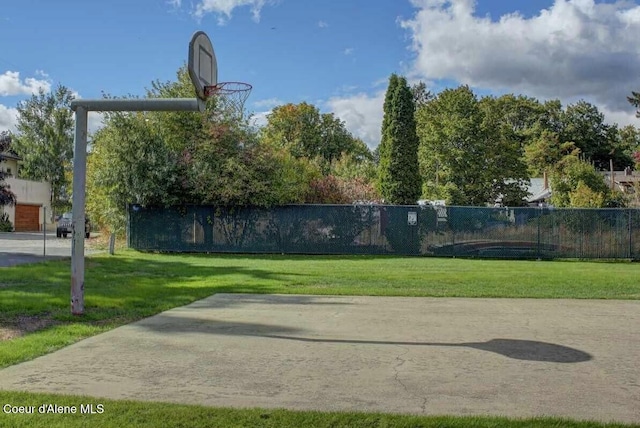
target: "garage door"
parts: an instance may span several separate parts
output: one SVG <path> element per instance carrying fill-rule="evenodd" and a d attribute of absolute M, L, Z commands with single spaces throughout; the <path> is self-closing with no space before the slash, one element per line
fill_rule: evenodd
<path fill-rule="evenodd" d="M 39 206 L 29 205 L 16 204 L 15 209 L 15 223 L 14 225 L 15 231 L 39 231 L 39 216 L 40 208 Z"/>

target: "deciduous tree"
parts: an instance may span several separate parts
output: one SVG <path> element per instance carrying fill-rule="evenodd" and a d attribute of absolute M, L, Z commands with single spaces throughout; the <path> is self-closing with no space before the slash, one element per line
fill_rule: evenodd
<path fill-rule="evenodd" d="M 551 176 L 551 186 L 553 190 L 551 201 L 554 206 L 561 207 L 587 207 L 591 208 L 614 207 L 621 207 L 627 205 L 624 196 L 619 192 L 610 189 L 602 175 L 598 173 L 590 163 L 573 154 L 565 156 L 557 165 Z"/>
<path fill-rule="evenodd" d="M 562 118 L 563 128 L 559 135 L 561 142 L 573 142 L 581 151 L 583 157 L 594 165 L 597 170 L 608 170 L 612 159 L 614 168 L 620 170 L 634 164 L 630 156 L 619 143 L 617 125 L 609 125 L 604 122 L 604 115 L 598 110 L 596 106 L 585 101 L 580 101 L 567 107 Z"/>
<path fill-rule="evenodd" d="M 479 104 L 483 117 L 481 130 L 486 148 L 484 169 L 493 176 L 493 180 L 490 184 L 492 193 L 490 196 L 500 200 L 503 205 L 510 206 L 520 206 L 525 204 L 525 199 L 527 195 L 526 188 L 530 178 L 524 156 L 524 148 L 535 129 L 535 112 L 539 107 L 537 101 L 523 97 L 504 96 L 500 98 L 484 97 Z"/>
<path fill-rule="evenodd" d="M 127 204 L 156 205 L 170 205 L 178 201 L 176 189 L 180 187 L 177 159 L 167 147 L 158 129 L 148 124 L 144 113 L 121 113 L 117 112 L 108 114 L 105 120 L 106 126 L 97 132 L 92 143 L 92 151 L 88 158 L 87 193 L 87 209 L 96 223 L 106 226 L 113 232 L 120 232 L 124 230 Z"/>
<path fill-rule="evenodd" d="M 332 113 L 321 113 L 316 106 L 307 103 L 289 104 L 276 107 L 268 116 L 267 123 L 261 131 L 261 137 L 263 142 L 279 147 L 283 147 L 290 151 L 297 158 L 305 157 L 310 159 L 319 158 L 327 166 L 345 154 L 355 154 L 359 156 L 367 156 L 368 150 L 361 140 L 355 139 L 346 128 L 345 123 Z"/>
<path fill-rule="evenodd" d="M 423 196 L 429 199 L 443 199 L 453 205 L 470 205 L 483 206 L 494 201 L 500 197 L 510 205 L 520 205 L 525 194 L 523 186 L 528 176 L 522 157 L 522 145 L 509 133 L 504 130 L 514 126 L 504 122 L 499 109 L 493 109 L 491 100 L 480 103 L 471 89 L 467 86 L 462 86 L 455 89 L 444 90 L 432 101 L 419 110 L 417 117 L 417 127 L 420 140 L 420 169 L 424 183 Z"/>
<path fill-rule="evenodd" d="M 623 149 L 631 158 L 634 161 L 636 170 L 640 170 L 640 129 L 632 125 L 627 125 L 619 130 L 620 145 Z"/>
<path fill-rule="evenodd" d="M 369 203 L 374 202 L 379 200 L 377 192 L 372 184 L 364 179 L 359 177 L 349 178 L 339 177 L 332 174 L 320 177 L 311 181 L 310 190 L 306 202 L 316 204 L 338 204 Z"/>
<path fill-rule="evenodd" d="M 111 113 L 107 115 L 104 127 L 95 136 L 89 158 L 88 187 L 88 208 L 94 219 L 116 231 L 123 229 L 127 203 L 151 206 L 163 206 L 193 204 L 213 204 L 226 207 L 254 205 L 263 206 L 304 202 L 308 196 L 310 182 L 321 175 L 319 167 L 307 158 L 296 158 L 286 148 L 260 143 L 256 130 L 246 121 L 216 109 L 215 100 L 210 100 L 206 111 L 200 114 L 191 112 Z M 155 83 L 148 96 L 165 97 L 192 96 L 193 88 L 184 70 L 180 70 L 176 82 Z M 207 219 L 197 219 L 203 226 Z"/>
<path fill-rule="evenodd" d="M 536 176 L 542 176 L 545 172 L 549 173 L 554 169 L 556 164 L 568 155 L 578 156 L 580 151 L 573 142 L 560 143 L 558 135 L 545 129 L 539 136 L 525 147 L 525 159 L 529 167 L 531 173 Z"/>
<path fill-rule="evenodd" d="M 74 122 L 70 104 L 74 97 L 71 91 L 64 86 L 58 85 L 51 93 L 45 93 L 42 89 L 25 101 L 18 104 L 17 134 L 13 144 L 13 148 L 22 160 L 21 175 L 27 178 L 35 180 L 45 180 L 51 183 L 52 191 L 51 201 L 53 210 L 57 212 L 67 204 L 69 184 L 64 173 L 70 169 L 73 156 L 73 138 Z"/>
<path fill-rule="evenodd" d="M 550 125 L 545 123 L 545 106 L 534 98 L 519 95 L 507 94 L 499 97 L 483 97 L 480 101 L 481 108 L 492 116 L 495 124 L 500 133 L 502 139 L 516 143 L 524 147 L 539 135 L 544 130 L 550 130 Z"/>

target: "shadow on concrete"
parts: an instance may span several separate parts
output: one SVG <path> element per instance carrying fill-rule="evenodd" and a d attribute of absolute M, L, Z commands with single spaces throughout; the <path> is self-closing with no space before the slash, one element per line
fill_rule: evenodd
<path fill-rule="evenodd" d="M 139 321 L 131 326 L 139 327 L 161 333 L 175 333 L 179 334 L 198 333 L 235 336 L 269 337 L 280 337 L 279 334 L 303 334 L 304 330 L 293 327 L 254 323 L 234 322 L 207 319 L 189 318 L 161 314 L 156 316 Z M 281 336 L 287 338 L 291 336 Z"/>
<path fill-rule="evenodd" d="M 464 347 L 472 348 L 495 353 L 513 359 L 543 362 L 566 363 L 577 363 L 592 360 L 592 355 L 577 349 L 550 343 L 536 341 L 513 339 L 493 339 L 486 342 L 444 343 L 379 341 L 365 340 L 331 339 L 321 339 L 274 335 L 267 335 L 271 338 L 307 342 L 387 345 L 412 346 Z"/>
<path fill-rule="evenodd" d="M 163 333 L 198 333 L 265 338 L 313 343 L 325 343 L 367 345 L 422 346 L 443 347 L 460 347 L 471 348 L 494 353 L 513 359 L 529 361 L 561 363 L 578 363 L 592 360 L 592 356 L 584 351 L 561 345 L 544 342 L 527 340 L 498 338 L 483 342 L 444 343 L 440 342 L 419 342 L 397 341 L 344 339 L 315 338 L 292 336 L 296 334 L 304 334 L 304 329 L 291 327 L 266 324 L 221 321 L 204 318 L 185 317 L 168 313 L 155 316 L 138 322 L 136 326 Z M 299 298 L 304 296 L 295 296 Z"/>

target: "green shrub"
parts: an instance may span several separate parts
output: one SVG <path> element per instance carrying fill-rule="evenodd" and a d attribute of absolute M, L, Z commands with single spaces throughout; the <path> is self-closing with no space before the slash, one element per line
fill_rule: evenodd
<path fill-rule="evenodd" d="M 3 213 L 0 217 L 0 232 L 12 232 L 13 230 L 13 225 L 9 219 L 9 217 L 7 213 Z"/>

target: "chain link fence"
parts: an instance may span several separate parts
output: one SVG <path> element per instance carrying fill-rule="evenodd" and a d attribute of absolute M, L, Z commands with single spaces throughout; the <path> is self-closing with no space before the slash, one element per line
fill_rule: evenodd
<path fill-rule="evenodd" d="M 342 254 L 384 254 L 513 259 L 543 259 L 566 258 L 593 259 L 640 259 L 640 209 L 487 208 L 475 207 L 354 205 L 288 205 L 268 209 L 249 207 L 186 206 L 170 208 L 150 208 L 133 205 L 128 208 L 128 244 L 130 248 L 146 251 L 231 253 Z"/>

